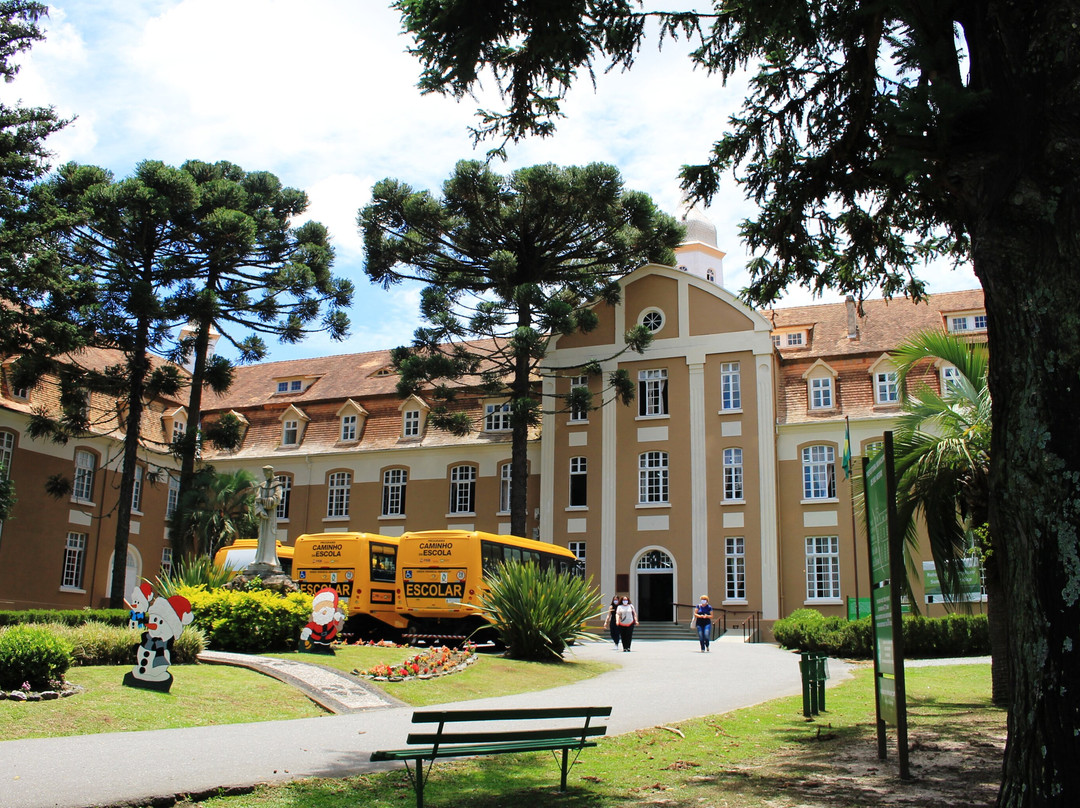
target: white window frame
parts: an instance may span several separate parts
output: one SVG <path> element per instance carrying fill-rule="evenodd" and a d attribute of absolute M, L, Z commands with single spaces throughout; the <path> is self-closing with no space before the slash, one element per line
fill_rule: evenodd
<path fill-rule="evenodd" d="M 951 364 L 943 364 L 941 370 L 941 393 L 942 397 L 947 396 L 951 389 L 959 389 L 961 374 L 960 369 Z"/>
<path fill-rule="evenodd" d="M 340 519 L 349 518 L 351 486 L 352 477 L 351 472 L 343 471 L 329 473 L 328 481 L 327 519 Z"/>
<path fill-rule="evenodd" d="M 10 476 L 14 453 L 15 443 L 15 438 L 14 433 L 8 431 L 0 430 L 0 478 L 6 479 Z"/>
<path fill-rule="evenodd" d="M 402 413 L 402 436 L 406 438 L 419 437 L 420 433 L 421 415 L 420 410 L 414 409 L 406 410 Z"/>
<path fill-rule="evenodd" d="M 186 434 L 186 420 L 177 417 L 172 419 L 172 441 L 175 442 Z"/>
<path fill-rule="evenodd" d="M 741 411 L 741 370 L 739 362 L 726 362 L 721 364 L 721 410 L 726 411 Z"/>
<path fill-rule="evenodd" d="M 512 430 L 510 406 L 509 402 L 502 403 L 490 403 L 485 405 L 484 431 L 489 432 L 504 432 Z"/>
<path fill-rule="evenodd" d="M 985 331 L 988 327 L 988 321 L 986 313 L 976 314 L 972 316 L 973 324 L 973 330 L 978 331 Z"/>
<path fill-rule="evenodd" d="M 587 422 L 589 418 L 589 410 L 586 408 L 581 408 L 571 407 L 569 420 L 576 423 Z M 589 379 L 587 375 L 571 377 L 570 386 L 571 390 L 581 387 L 588 389 L 589 383 Z"/>
<path fill-rule="evenodd" d="M 142 465 L 136 465 L 133 480 L 131 511 L 134 513 L 141 513 L 143 481 L 145 471 Z"/>
<path fill-rule="evenodd" d="M 830 376 L 820 376 L 809 379 L 809 387 L 810 409 L 815 410 L 830 410 L 834 408 L 833 384 L 833 378 Z"/>
<path fill-rule="evenodd" d="M 667 417 L 669 412 L 667 368 L 639 370 L 638 379 L 639 410 L 638 418 L 646 418 Z"/>
<path fill-rule="evenodd" d="M 568 541 L 568 549 L 575 555 L 578 572 L 580 575 L 584 576 L 586 565 L 587 552 L 586 541 Z"/>
<path fill-rule="evenodd" d="M 168 482 L 167 493 L 166 515 L 167 519 L 173 516 L 179 504 L 179 499 L 180 483 L 178 478 L 170 473 Z"/>
<path fill-rule="evenodd" d="M 835 462 L 835 448 L 830 445 L 814 445 L 803 448 L 802 453 L 803 481 L 803 501 L 824 501 L 836 499 Z"/>
<path fill-rule="evenodd" d="M 500 483 L 499 510 L 499 514 L 508 514 L 511 510 L 512 463 L 507 462 L 499 465 L 499 485 Z"/>
<path fill-rule="evenodd" d="M 281 446 L 296 446 L 299 442 L 299 419 L 288 419 L 283 422 Z"/>
<path fill-rule="evenodd" d="M 88 534 L 69 530 L 66 537 L 61 586 L 62 590 L 82 592 L 85 569 L 85 563 Z"/>
<path fill-rule="evenodd" d="M 72 488 L 72 499 L 77 502 L 84 503 L 93 503 L 93 490 L 97 459 L 93 453 L 84 449 L 76 449 L 74 455 L 75 470 Z"/>
<path fill-rule="evenodd" d="M 641 316 L 640 324 L 644 326 L 650 333 L 654 334 L 663 329 L 665 322 L 665 318 L 663 312 L 656 308 L 645 309 Z"/>
<path fill-rule="evenodd" d="M 803 331 L 795 331 L 793 332 L 788 332 L 785 336 L 785 343 L 786 347 L 803 347 L 805 344 L 805 336 Z"/>
<path fill-rule="evenodd" d="M 289 391 L 289 381 L 278 381 L 276 386 L 276 390 L 277 394 L 286 393 Z"/>
<path fill-rule="evenodd" d="M 356 442 L 358 434 L 358 416 L 355 412 L 350 414 L 342 415 L 340 419 L 340 442 Z"/>
<path fill-rule="evenodd" d="M 407 469 L 399 468 L 385 470 L 383 474 L 383 487 L 381 501 L 381 517 L 403 517 L 405 513 L 408 473 Z"/>
<path fill-rule="evenodd" d="M 569 467 L 568 508 L 573 509 L 586 509 L 588 505 L 587 486 L 588 476 L 588 469 L 587 458 L 583 456 L 570 457 Z M 576 503 L 574 494 L 579 494 L 581 501 Z"/>
<path fill-rule="evenodd" d="M 669 476 L 669 462 L 668 453 L 663 451 L 650 451 L 639 454 L 639 496 L 638 505 L 670 505 Z"/>
<path fill-rule="evenodd" d="M 173 564 L 173 549 L 170 547 L 163 547 L 160 565 L 160 575 L 164 578 L 169 576 L 172 574 Z"/>
<path fill-rule="evenodd" d="M 278 520 L 288 520 L 289 516 L 291 500 L 291 492 L 293 483 L 293 479 L 292 475 L 279 474 L 275 476 L 275 482 L 279 484 L 280 499 L 276 509 L 276 513 Z"/>
<path fill-rule="evenodd" d="M 806 561 L 806 602 L 839 601 L 841 596 L 840 577 L 839 536 L 812 536 L 805 539 Z"/>
<path fill-rule="evenodd" d="M 476 467 L 469 465 L 459 465 L 451 468 L 450 473 L 450 508 L 449 513 L 453 515 L 475 515 L 475 495 L 477 472 Z"/>
<path fill-rule="evenodd" d="M 745 537 L 725 537 L 725 602 L 746 602 L 745 542 Z"/>
<path fill-rule="evenodd" d="M 745 494 L 744 489 L 743 452 L 742 448 L 732 447 L 723 449 L 723 502 L 743 502 Z"/>
<path fill-rule="evenodd" d="M 890 371 L 877 371 L 874 375 L 874 391 L 875 403 L 879 405 L 894 405 L 899 403 L 899 388 L 897 372 L 894 370 Z"/>

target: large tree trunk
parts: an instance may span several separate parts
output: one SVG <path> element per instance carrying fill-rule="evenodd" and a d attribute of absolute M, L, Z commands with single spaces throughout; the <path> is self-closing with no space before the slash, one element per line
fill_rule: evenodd
<path fill-rule="evenodd" d="M 1001 575 L 996 558 L 992 553 L 984 563 L 987 600 L 987 615 L 989 639 L 992 660 L 991 667 L 992 701 L 1000 707 L 1007 707 L 1011 704 L 1012 694 L 1012 681 L 1008 655 L 1009 651 L 1008 638 L 1008 613 L 1004 601 L 1005 597 L 1001 580 Z"/>
<path fill-rule="evenodd" d="M 1045 175 L 1021 178 L 973 231 L 974 265 L 985 289 L 991 345 L 990 388 L 993 401 L 990 527 L 1004 590 L 1004 606 L 1009 628 L 1009 659 L 1014 685 L 1000 806 L 1080 806 L 1080 473 L 1080 307 L 1080 199 L 1080 176 L 1065 187 Z"/>

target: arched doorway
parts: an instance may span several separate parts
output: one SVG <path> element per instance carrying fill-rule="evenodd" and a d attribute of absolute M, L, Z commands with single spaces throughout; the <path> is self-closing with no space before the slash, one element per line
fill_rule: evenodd
<path fill-rule="evenodd" d="M 126 559 L 124 591 L 124 597 L 128 598 L 140 580 L 140 572 L 142 564 L 141 554 L 137 548 L 129 544 Z M 112 590 L 112 567 L 115 556 L 115 551 L 110 556 L 108 581 L 105 595 L 108 599 Z"/>
<path fill-rule="evenodd" d="M 662 549 L 650 549 L 640 555 L 636 565 L 636 582 L 637 596 L 636 601 L 639 619 L 643 621 L 662 621 L 669 622 L 673 620 L 674 581 L 675 573 L 674 562 L 671 556 Z"/>

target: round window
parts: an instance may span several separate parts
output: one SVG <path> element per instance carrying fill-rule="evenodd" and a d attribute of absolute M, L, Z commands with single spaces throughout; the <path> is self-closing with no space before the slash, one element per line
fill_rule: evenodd
<path fill-rule="evenodd" d="M 664 322 L 663 314 L 657 310 L 652 310 L 645 313 L 642 318 L 642 323 L 650 332 L 655 333 L 659 331 L 662 327 Z"/>

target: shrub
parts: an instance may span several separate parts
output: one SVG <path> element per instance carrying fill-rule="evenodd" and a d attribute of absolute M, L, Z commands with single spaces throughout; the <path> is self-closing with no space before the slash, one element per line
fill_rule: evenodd
<path fill-rule="evenodd" d="M 20 625 L 11 627 L 0 633 L 0 689 L 14 690 L 28 684 L 31 689 L 39 690 L 48 689 L 54 683 L 62 680 L 72 661 L 70 644 L 41 626 Z"/>
<path fill-rule="evenodd" d="M 127 626 L 131 612 L 125 609 L 94 609 L 86 608 L 78 610 L 48 610 L 42 609 L 10 611 L 0 611 L 0 626 L 27 624 L 62 624 L 75 626 L 90 622 L 98 622 L 118 626 Z"/>
<path fill-rule="evenodd" d="M 784 647 L 810 652 L 823 652 L 833 656 L 856 658 L 868 658 L 872 657 L 873 637 L 871 618 L 867 617 L 854 621 L 848 621 L 840 617 L 826 617 L 813 609 L 800 609 L 775 623 L 773 629 L 774 637 Z M 985 655 L 990 653 L 986 615 L 953 614 L 938 618 L 907 615 L 903 621 L 905 657 L 922 658 Z"/>
<path fill-rule="evenodd" d="M 233 575 L 233 571 L 222 565 L 216 564 L 210 556 L 198 556 L 188 559 L 183 559 L 178 562 L 170 575 L 156 577 L 154 589 L 157 594 L 166 598 L 177 594 L 181 588 L 201 586 L 211 590 L 219 588 L 229 581 Z"/>
<path fill-rule="evenodd" d="M 245 652 L 262 652 L 295 648 L 301 629 L 311 620 L 312 600 L 310 595 L 293 593 L 283 597 L 271 591 L 242 592 L 225 590 L 206 591 L 202 588 L 181 587 L 178 592 L 190 601 L 194 617 L 193 625 L 203 632 L 207 647 L 222 651 Z"/>
<path fill-rule="evenodd" d="M 580 639 L 595 638 L 584 627 L 585 621 L 599 617 L 599 594 L 590 583 L 578 577 L 559 573 L 552 567 L 544 569 L 533 563 L 509 563 L 499 567 L 498 571 L 488 582 L 490 590 L 481 597 L 481 605 L 491 618 L 509 658 L 548 661 L 560 659 L 566 646 Z"/>
<path fill-rule="evenodd" d="M 73 664 L 77 666 L 106 665 L 125 665 L 134 664 L 137 646 L 141 638 L 141 630 L 90 622 L 76 628 L 58 624 L 43 626 L 72 645 Z M 175 643 L 171 655 L 172 664 L 194 664 L 197 656 L 205 648 L 205 639 L 201 631 L 193 626 L 188 626 Z"/>

